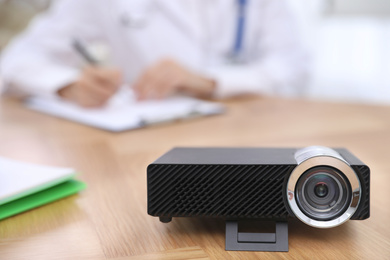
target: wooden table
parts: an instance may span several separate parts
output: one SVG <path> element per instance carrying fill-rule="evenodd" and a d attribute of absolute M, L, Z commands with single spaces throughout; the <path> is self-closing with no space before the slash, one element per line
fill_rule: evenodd
<path fill-rule="evenodd" d="M 390 107 L 316 102 L 312 101 L 252 98 L 241 98 L 225 102 L 229 110 L 223 115 L 152 127 L 120 133 L 110 133 L 27 110 L 16 100 L 3 98 L 0 104 L 0 155 L 29 162 L 57 166 L 72 167 L 81 172 L 78 178 L 86 182 L 89 187 L 81 193 L 4 220 L 0 222 L 0 259 L 185 259 L 390 259 L 390 202 L 389 198 L 390 172 Z M 311 145 L 321 145 L 333 147 L 346 147 L 371 167 L 371 218 L 363 221 L 350 221 L 336 228 L 323 230 L 309 227 L 297 220 L 289 220 L 289 252 L 247 252 L 225 251 L 225 230 L 224 221 L 220 219 L 200 219 L 178 218 L 167 224 L 161 223 L 158 219 L 147 214 L 146 166 L 172 147 L 179 146 L 303 147 Z"/>

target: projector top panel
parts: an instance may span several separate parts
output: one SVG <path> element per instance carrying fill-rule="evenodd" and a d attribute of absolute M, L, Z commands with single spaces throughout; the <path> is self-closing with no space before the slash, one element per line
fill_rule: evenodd
<path fill-rule="evenodd" d="M 294 158 L 294 154 L 297 149 L 293 148 L 218 148 L 189 148 L 181 147 L 179 148 L 174 148 L 166 153 L 155 161 L 153 164 L 207 164 L 211 165 L 228 164 L 228 165 L 241 164 L 259 165 L 266 164 L 289 165 L 296 165 L 297 163 Z"/>

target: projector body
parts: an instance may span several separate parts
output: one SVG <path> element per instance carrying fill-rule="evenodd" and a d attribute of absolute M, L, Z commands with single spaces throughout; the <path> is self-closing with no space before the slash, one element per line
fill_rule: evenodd
<path fill-rule="evenodd" d="M 369 204 L 370 190 L 370 171 L 368 167 L 346 149 L 331 149 L 323 147 L 310 147 L 302 149 L 286 148 L 174 148 L 149 165 L 147 169 L 148 215 L 159 217 L 162 222 L 169 222 L 174 217 L 215 217 L 230 220 L 254 219 L 261 220 L 282 220 L 291 217 L 297 217 L 302 221 L 309 225 L 320 228 L 333 227 L 343 223 L 348 219 L 361 220 L 368 218 L 370 214 Z"/>

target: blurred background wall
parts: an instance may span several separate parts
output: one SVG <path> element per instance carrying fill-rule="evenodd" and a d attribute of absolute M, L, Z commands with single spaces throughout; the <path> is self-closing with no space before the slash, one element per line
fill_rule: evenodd
<path fill-rule="evenodd" d="M 11 39 L 25 28 L 33 17 L 40 12 L 48 8 L 51 0 L 0 0 L 0 52 Z"/>
<path fill-rule="evenodd" d="M 307 94 L 309 98 L 325 100 L 369 103 L 390 104 L 390 0 L 288 0 L 297 16 L 303 29 L 303 37 L 313 55 L 312 76 Z M 49 5 L 51 0 L 0 0 L 0 52 L 13 37 L 25 28 L 29 21 L 38 13 L 46 9 Z"/>
<path fill-rule="evenodd" d="M 318 21 L 314 26 L 315 30 L 311 32 L 314 53 L 313 76 L 308 95 L 313 98 L 359 102 L 382 103 L 390 104 L 390 0 L 328 0 L 322 2 L 320 14 Z"/>

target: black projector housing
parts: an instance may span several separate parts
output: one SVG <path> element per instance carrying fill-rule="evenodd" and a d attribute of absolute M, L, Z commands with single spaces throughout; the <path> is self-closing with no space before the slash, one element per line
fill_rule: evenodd
<path fill-rule="evenodd" d="M 296 148 L 174 148 L 159 158 L 147 167 L 148 215 L 160 217 L 161 222 L 168 222 L 174 217 L 213 217 L 238 220 L 243 219 L 286 219 L 290 217 L 299 217 L 294 210 L 288 200 L 290 191 L 287 187 L 293 172 L 298 166 Z M 356 206 L 352 216 L 347 216 L 348 219 L 359 220 L 367 219 L 370 215 L 370 169 L 345 148 L 332 149 L 342 157 L 338 160 L 345 161 L 355 173 L 360 186 L 359 194 L 354 191 L 350 191 L 351 201 L 355 201 Z M 321 151 L 313 157 L 324 155 Z M 317 165 L 331 168 L 334 166 L 324 165 Z M 315 224 L 314 227 L 322 227 L 321 224 Z M 330 227 L 338 225 L 333 223 L 332 226 L 323 226 Z M 303 210 L 300 205 L 298 211 Z M 317 223 L 323 223 L 322 219 Z"/>

